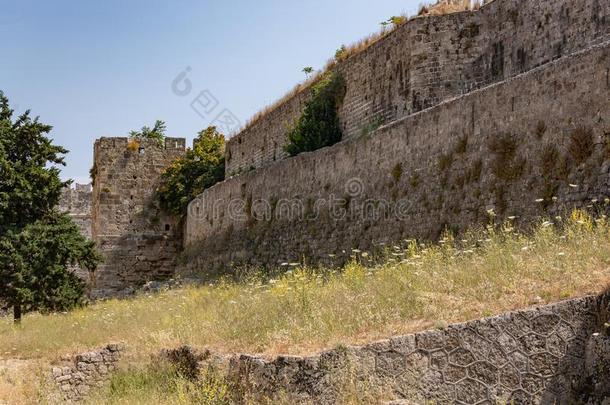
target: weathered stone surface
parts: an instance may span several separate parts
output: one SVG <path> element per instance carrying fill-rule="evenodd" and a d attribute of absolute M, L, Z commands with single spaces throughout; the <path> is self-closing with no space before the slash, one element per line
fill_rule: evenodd
<path fill-rule="evenodd" d="M 92 387 L 98 387 L 102 385 L 108 377 L 108 370 L 114 369 L 124 348 L 122 344 L 110 344 L 100 351 L 83 353 L 70 358 L 61 359 L 65 363 L 70 363 L 59 367 L 53 367 L 51 371 L 51 376 L 57 385 L 62 401 L 67 403 L 78 402 L 84 399 Z"/>
<path fill-rule="evenodd" d="M 91 294 L 94 298 L 107 296 L 128 295 L 134 292 L 140 286 L 151 280 L 162 280 L 170 278 L 174 275 L 175 261 L 181 247 L 182 235 L 176 219 L 162 212 L 154 200 L 154 195 L 159 184 L 161 173 L 177 158 L 185 154 L 185 140 L 181 138 L 166 138 L 163 146 L 154 140 L 141 140 L 128 149 L 128 138 L 101 138 L 95 142 L 94 157 L 95 179 L 93 189 L 92 224 L 92 235 L 103 255 L 105 260 L 98 268 L 91 283 Z"/>
<path fill-rule="evenodd" d="M 232 380 L 255 398 L 273 398 L 277 395 L 294 394 L 296 403 L 312 402 L 326 404 L 336 403 L 343 382 L 342 373 L 357 376 L 363 387 L 372 385 L 388 387 L 398 400 L 416 403 L 458 403 L 462 404 L 507 403 L 523 404 L 536 403 L 586 403 L 610 394 L 610 366 L 610 336 L 594 333 L 602 327 L 599 321 L 593 324 L 587 320 L 600 317 L 607 305 L 604 297 L 585 297 L 543 307 L 514 312 L 486 320 L 451 326 L 444 330 L 423 332 L 403 337 L 392 338 L 390 346 L 386 342 L 326 352 L 322 356 L 279 358 L 273 361 L 247 356 L 236 356 L 231 359 L 228 373 Z M 535 345 L 536 350 L 521 352 L 516 348 L 515 339 L 507 338 L 509 330 L 515 330 L 515 320 L 520 331 L 526 332 L 522 337 L 556 335 L 556 326 L 562 323 L 574 325 L 574 329 L 567 337 L 581 333 L 587 342 L 576 340 L 566 348 L 563 355 L 557 356 L 544 346 Z M 475 342 L 485 342 L 483 335 L 489 336 L 492 347 L 503 346 L 507 352 L 505 364 L 500 367 L 493 363 L 500 349 L 472 351 Z M 445 345 L 457 335 L 462 344 L 447 355 Z M 586 351 L 585 359 L 569 355 L 574 351 Z M 403 342 L 411 352 L 405 356 L 399 342 Z M 498 333 L 488 334 L 491 323 Z M 419 347 L 425 346 L 426 350 L 420 349 L 412 350 L 415 341 Z M 540 322 L 540 311 L 549 322 Z M 321 361 L 323 356 L 334 360 L 330 363 Z M 371 367 L 370 356 L 375 359 Z"/>
<path fill-rule="evenodd" d="M 436 240 L 444 229 L 464 230 L 488 221 L 487 210 L 494 209 L 499 221 L 514 215 L 516 226 L 524 226 L 543 216 L 563 215 L 566 209 L 596 205 L 601 211 L 610 192 L 609 175 L 598 170 L 609 158 L 604 147 L 610 128 L 610 100 L 608 96 L 607 73 L 610 68 L 610 41 L 575 54 L 568 55 L 512 78 L 447 101 L 382 127 L 369 136 L 348 140 L 334 146 L 280 161 L 227 180 L 210 188 L 190 204 L 185 234 L 186 262 L 179 270 L 182 275 L 226 271 L 241 264 L 269 266 L 301 261 L 336 266 L 348 261 L 352 249 L 376 251 L 404 239 Z M 582 165 L 567 163 L 565 179 L 544 180 L 541 156 L 554 146 L 560 158 L 570 162 L 570 141 L 576 127 L 591 131 L 592 153 Z M 511 162 L 501 162 L 501 167 L 517 165 L 523 169 L 511 180 L 505 180 L 491 146 L 501 135 L 514 142 L 516 150 Z M 567 327 L 547 314 L 532 314 L 540 325 L 542 334 Z M 507 333 L 517 340 L 530 332 L 529 320 L 516 318 Z M 467 139 L 465 151 L 458 153 L 456 149 L 462 139 Z M 441 165 L 441 156 L 451 156 L 451 164 Z M 494 332 L 486 329 L 480 335 L 481 342 Z M 490 350 L 478 345 L 475 338 L 474 349 Z"/>
<path fill-rule="evenodd" d="M 92 233 L 91 229 L 92 223 L 91 215 L 92 201 L 92 188 L 91 184 L 75 184 L 64 189 L 61 195 L 58 207 L 60 212 L 68 213 L 79 228 L 82 235 L 88 239 L 92 239 Z M 90 275 L 88 271 L 75 266 L 70 269 L 86 283 L 90 283 Z"/>
<path fill-rule="evenodd" d="M 360 137 L 366 129 L 391 122 L 487 85 L 510 78 L 565 55 L 582 49 L 607 37 L 610 32 L 610 5 L 605 0 L 496 0 L 481 7 L 480 11 L 457 13 L 438 17 L 414 19 L 362 52 L 338 64 L 337 68 L 345 77 L 347 86 L 345 99 L 339 113 L 346 139 Z M 288 129 L 299 116 L 311 91 L 306 90 L 288 99 L 228 142 L 226 173 L 230 175 L 261 167 L 286 157 L 284 149 Z M 522 94 L 514 93 L 515 103 L 522 99 Z M 511 97 L 503 101 L 511 105 Z"/>

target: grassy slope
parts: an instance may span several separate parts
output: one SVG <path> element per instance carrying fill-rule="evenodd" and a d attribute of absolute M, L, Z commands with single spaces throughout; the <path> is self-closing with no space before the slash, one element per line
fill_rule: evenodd
<path fill-rule="evenodd" d="M 340 343 L 357 343 L 490 315 L 517 308 L 601 291 L 610 281 L 610 225 L 603 218 L 596 221 L 578 213 L 557 227 L 549 223 L 541 224 L 530 237 L 517 233 L 507 224 L 499 230 L 474 233 L 460 242 L 447 238 L 439 245 L 424 247 L 413 242 L 391 248 L 386 263 L 371 268 L 360 264 L 368 259 L 365 252 L 354 252 L 355 261 L 341 271 L 296 268 L 279 279 L 264 281 L 256 278 L 244 283 L 221 283 L 211 286 L 186 288 L 124 301 L 110 300 L 65 314 L 45 316 L 34 314 L 26 316 L 21 327 L 14 327 L 9 319 L 0 320 L 0 358 L 51 358 L 100 346 L 112 341 L 123 341 L 144 355 L 165 348 L 183 344 L 205 346 L 222 351 L 297 354 L 334 346 Z"/>

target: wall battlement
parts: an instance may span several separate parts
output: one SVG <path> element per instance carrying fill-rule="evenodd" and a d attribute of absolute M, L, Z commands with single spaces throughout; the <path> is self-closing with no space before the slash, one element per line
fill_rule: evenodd
<path fill-rule="evenodd" d="M 95 148 L 104 149 L 110 149 L 123 147 L 127 148 L 128 143 L 130 142 L 130 138 L 126 137 L 103 137 L 95 141 Z M 162 149 L 171 150 L 176 150 L 180 151 L 185 149 L 186 142 L 185 138 L 166 137 L 163 142 Z M 144 147 L 150 146 L 157 141 L 146 140 L 142 140 L 138 142 Z M 156 147 L 160 145 L 152 145 Z"/>
<path fill-rule="evenodd" d="M 346 78 L 347 92 L 339 113 L 346 139 L 353 139 L 374 128 L 436 105 L 445 100 L 511 77 L 610 38 L 610 3 L 600 0 L 496 0 L 485 5 L 478 11 L 457 13 L 434 17 L 415 18 L 363 51 L 338 64 L 336 68 Z M 304 102 L 309 98 L 309 88 L 281 104 L 227 142 L 226 174 L 230 176 L 264 166 L 287 156 L 283 149 L 288 129 L 300 115 Z"/>

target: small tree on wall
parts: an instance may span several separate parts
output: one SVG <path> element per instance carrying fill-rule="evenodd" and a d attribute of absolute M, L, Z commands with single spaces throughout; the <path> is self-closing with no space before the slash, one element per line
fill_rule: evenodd
<path fill-rule="evenodd" d="M 286 152 L 291 156 L 295 156 L 303 152 L 312 151 L 335 144 L 342 139 L 342 132 L 338 114 L 338 109 L 345 95 L 345 80 L 341 74 L 331 71 L 323 75 L 321 79 L 312 87 L 311 97 L 306 103 L 302 114 L 292 129 L 288 132 L 288 143 L 285 147 Z"/>
<path fill-rule="evenodd" d="M 71 183 L 60 181 L 58 166 L 64 164 L 63 155 L 68 151 L 54 143 L 46 136 L 53 128 L 29 117 L 29 111 L 14 119 L 7 98 L 0 91 L 0 301 L 13 307 L 15 321 L 19 322 L 23 313 L 32 310 L 64 310 L 80 303 L 83 295 L 83 285 L 69 269 L 70 265 L 78 264 L 92 272 L 100 260 L 92 242 L 87 241 L 81 234 L 71 218 L 56 211 L 62 189 Z"/>
<path fill-rule="evenodd" d="M 129 135 L 135 139 L 151 139 L 156 140 L 161 146 L 165 138 L 166 126 L 166 122 L 157 119 L 153 127 L 144 126 L 138 131 L 130 131 Z"/>
<path fill-rule="evenodd" d="M 189 149 L 184 157 L 179 158 L 168 168 L 164 172 L 161 177 L 161 184 L 158 190 L 158 196 L 161 206 L 165 211 L 180 217 L 185 214 L 189 203 L 206 189 L 220 181 L 224 180 L 225 162 L 224 156 L 225 144 L 225 137 L 212 126 L 200 132 L 195 140 L 193 149 Z"/>

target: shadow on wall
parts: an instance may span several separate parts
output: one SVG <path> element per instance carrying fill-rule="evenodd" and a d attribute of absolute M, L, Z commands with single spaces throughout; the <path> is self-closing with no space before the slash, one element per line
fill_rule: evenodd
<path fill-rule="evenodd" d="M 114 237 L 106 237 L 100 243 L 98 247 L 103 254 L 105 260 L 91 276 L 90 297 L 94 299 L 106 297 L 126 297 L 134 294 L 138 288 L 150 281 L 162 281 L 170 279 L 174 276 L 176 258 L 181 248 L 181 239 L 172 234 L 168 230 L 167 234 L 159 233 L 154 233 L 131 235 L 125 235 Z"/>

